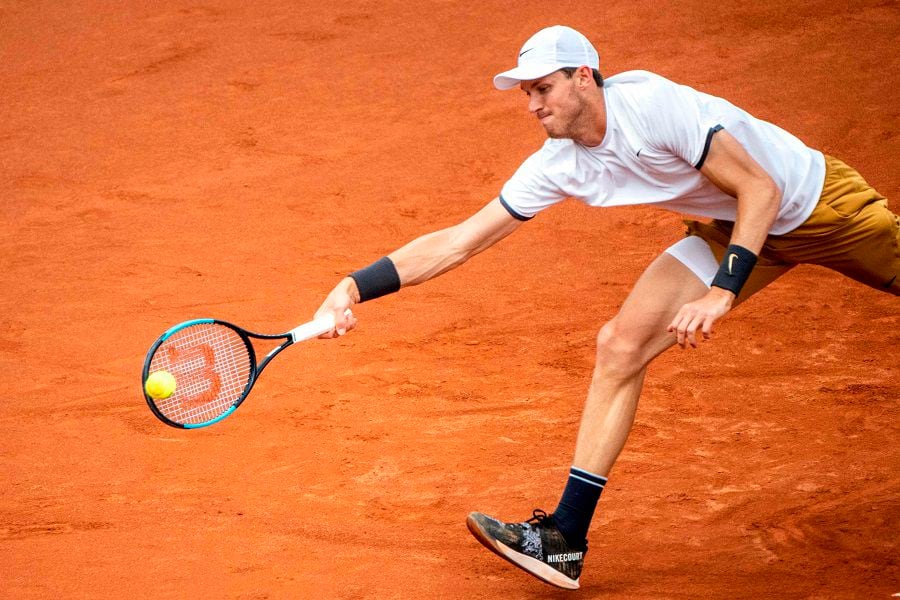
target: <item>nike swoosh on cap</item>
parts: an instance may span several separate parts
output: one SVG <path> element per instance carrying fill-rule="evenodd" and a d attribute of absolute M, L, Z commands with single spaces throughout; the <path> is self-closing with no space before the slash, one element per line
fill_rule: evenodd
<path fill-rule="evenodd" d="M 530 48 L 526 50 L 525 50 L 519 54 L 519 58 L 520 57 L 529 52 L 533 50 L 535 48 Z"/>

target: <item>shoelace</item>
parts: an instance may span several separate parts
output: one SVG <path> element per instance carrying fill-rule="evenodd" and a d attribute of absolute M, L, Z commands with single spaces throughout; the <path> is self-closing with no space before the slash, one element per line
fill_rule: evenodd
<path fill-rule="evenodd" d="M 547 514 L 544 510 L 540 509 L 533 509 L 533 516 L 524 522 L 531 524 L 544 524 L 545 521 L 547 521 L 547 526 L 553 524 L 553 514 Z M 587 552 L 587 543 L 585 540 L 583 552 Z"/>
<path fill-rule="evenodd" d="M 552 519 L 552 515 L 547 513 L 541 509 L 533 509 L 533 516 L 526 521 L 526 523 L 533 523 L 542 524 L 546 520 Z"/>

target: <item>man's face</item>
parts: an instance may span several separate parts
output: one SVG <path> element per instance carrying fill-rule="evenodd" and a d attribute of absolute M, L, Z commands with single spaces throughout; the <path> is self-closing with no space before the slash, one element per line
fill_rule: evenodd
<path fill-rule="evenodd" d="M 576 84 L 578 72 L 571 78 L 561 71 L 557 71 L 540 79 L 521 82 L 520 87 L 529 98 L 528 110 L 538 118 L 550 138 L 576 138 L 585 124 L 586 110 L 586 103 Z"/>

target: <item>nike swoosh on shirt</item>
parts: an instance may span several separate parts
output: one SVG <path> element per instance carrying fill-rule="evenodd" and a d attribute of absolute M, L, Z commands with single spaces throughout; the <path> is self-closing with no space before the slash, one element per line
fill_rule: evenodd
<path fill-rule="evenodd" d="M 895 276 L 891 278 L 888 282 L 885 283 L 883 287 L 886 289 L 890 288 L 893 284 L 896 279 L 897 276 L 895 274 Z"/>

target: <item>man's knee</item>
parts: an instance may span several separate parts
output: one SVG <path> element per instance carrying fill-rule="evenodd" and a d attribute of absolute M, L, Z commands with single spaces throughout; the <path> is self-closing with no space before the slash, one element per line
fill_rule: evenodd
<path fill-rule="evenodd" d="M 649 340 L 644 340 L 633 331 L 630 331 L 614 318 L 603 326 L 598 333 L 595 372 L 599 376 L 609 378 L 626 378 L 634 376 L 646 366 L 647 360 L 647 347 Z"/>

